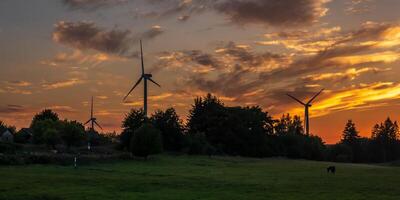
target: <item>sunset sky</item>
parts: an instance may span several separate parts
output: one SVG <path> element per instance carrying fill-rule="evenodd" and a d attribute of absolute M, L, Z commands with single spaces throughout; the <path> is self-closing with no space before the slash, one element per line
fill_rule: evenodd
<path fill-rule="evenodd" d="M 121 121 L 130 108 L 142 108 L 143 86 L 139 86 L 124 104 L 122 99 L 140 76 L 140 63 L 138 59 L 139 39 L 144 41 L 146 71 L 153 74 L 154 80 L 161 84 L 162 88 L 149 84 L 149 112 L 170 107 L 176 108 L 181 118 L 185 121 L 194 98 L 210 92 L 220 97 L 227 106 L 247 106 L 258 105 L 275 117 L 279 117 L 285 113 L 298 114 L 303 118 L 304 108 L 285 95 L 289 93 L 305 101 L 322 88 L 326 89 L 310 109 L 310 133 L 321 136 L 327 144 L 338 141 L 346 121 L 352 118 L 363 136 L 370 136 L 372 126 L 388 117 L 399 121 L 400 101 L 400 23 L 400 0 L 29 0 L 0 0 L 0 120 L 20 128 L 29 126 L 32 116 L 44 108 L 50 108 L 58 112 L 61 117 L 85 122 L 89 117 L 89 99 L 95 95 L 95 113 L 100 124 L 108 131 L 120 131 Z"/>

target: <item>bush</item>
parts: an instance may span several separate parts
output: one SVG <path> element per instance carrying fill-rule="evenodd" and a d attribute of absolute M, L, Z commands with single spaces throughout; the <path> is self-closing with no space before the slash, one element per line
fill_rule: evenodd
<path fill-rule="evenodd" d="M 162 151 L 162 143 L 161 132 L 150 124 L 146 123 L 141 126 L 134 134 L 131 140 L 130 147 L 131 152 L 135 156 L 147 158 L 149 155 L 161 153 Z"/>
<path fill-rule="evenodd" d="M 15 154 L 17 150 L 21 148 L 20 146 L 15 144 L 11 143 L 0 142 L 0 153 L 7 154 Z"/>
<path fill-rule="evenodd" d="M 190 134 L 186 136 L 186 147 L 185 152 L 189 154 L 190 155 L 198 155 L 202 154 L 213 155 L 217 153 L 217 149 L 208 143 L 208 142 L 204 133 L 196 133 L 194 134 Z"/>
<path fill-rule="evenodd" d="M 338 162 L 352 162 L 353 160 L 353 153 L 351 147 L 343 143 L 339 143 L 329 147 L 328 155 L 328 159 L 331 161 Z"/>
<path fill-rule="evenodd" d="M 81 145 L 85 138 L 85 131 L 84 126 L 80 123 L 76 121 L 70 121 L 64 120 L 62 122 L 60 134 L 63 141 L 64 141 L 68 148 L 69 148 L 74 145 L 79 146 L 77 145 Z"/>
<path fill-rule="evenodd" d="M 156 113 L 152 115 L 150 120 L 155 127 L 161 131 L 162 135 L 163 142 L 163 146 L 164 150 L 169 151 L 174 151 L 176 152 L 181 150 L 184 144 L 183 143 L 184 136 L 183 135 L 183 127 L 182 122 L 176 112 L 174 108 L 169 108 L 165 111 L 156 111 Z"/>

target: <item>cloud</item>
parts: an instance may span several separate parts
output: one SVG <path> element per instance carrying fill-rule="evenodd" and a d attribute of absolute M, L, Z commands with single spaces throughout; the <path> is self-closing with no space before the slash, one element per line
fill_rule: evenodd
<path fill-rule="evenodd" d="M 176 89 L 173 94 L 195 94 L 200 95 L 211 92 L 221 97 L 231 105 L 239 104 L 244 105 L 260 105 L 273 114 L 281 113 L 294 110 L 295 103 L 285 95 L 290 92 L 302 99 L 308 98 L 323 88 L 327 88 L 323 95 L 318 98 L 318 102 L 322 102 L 331 97 L 330 108 L 323 111 L 316 109 L 322 115 L 346 109 L 369 109 L 375 106 L 380 106 L 396 98 L 387 94 L 391 90 L 384 90 L 380 87 L 388 87 L 396 91 L 399 84 L 394 82 L 390 84 L 377 82 L 383 78 L 391 76 L 393 64 L 397 62 L 400 56 L 398 51 L 400 32 L 397 24 L 365 22 L 357 30 L 344 30 L 340 27 L 320 27 L 313 30 L 303 30 L 269 33 L 264 37 L 276 41 L 295 41 L 291 47 L 289 53 L 272 53 L 267 50 L 261 50 L 250 45 L 227 42 L 216 43 L 215 49 L 209 52 L 197 50 L 189 50 L 169 52 L 164 52 L 158 56 L 158 66 L 168 66 L 160 70 L 179 70 L 183 77 L 176 78 Z M 346 100 L 334 101 L 333 94 L 345 94 L 346 91 L 358 92 L 364 102 L 354 106 L 348 106 L 351 102 Z M 367 99 L 367 95 L 362 95 L 360 91 L 366 91 L 377 99 L 379 95 L 383 95 L 383 99 L 375 100 Z M 374 93 L 375 89 L 381 92 Z"/>
<path fill-rule="evenodd" d="M 94 23 L 90 22 L 79 22 L 75 23 L 71 22 L 60 21 L 55 25 L 55 29 L 53 33 L 53 39 L 55 42 L 63 44 L 81 50 L 96 50 L 101 52 L 120 55 L 124 55 L 128 53 L 130 40 L 129 36 L 130 32 L 129 30 L 117 30 L 119 29 L 106 30 L 102 28 L 97 27 Z"/>
<path fill-rule="evenodd" d="M 10 105 L 2 106 L 0 108 L 0 113 L 5 114 L 9 114 L 22 113 L 26 111 L 25 107 L 21 105 L 16 105 L 8 104 Z"/>
<path fill-rule="evenodd" d="M 32 86 L 33 84 L 31 82 L 19 80 L 15 80 L 13 81 L 3 81 L 3 83 L 0 87 L 0 93 L 18 94 L 23 95 L 31 95 L 33 92 Z"/>
<path fill-rule="evenodd" d="M 321 116 L 336 112 L 347 110 L 362 109 L 385 105 L 390 101 L 399 99 L 400 95 L 400 84 L 391 82 L 375 82 L 377 83 L 365 84 L 361 84 L 352 88 L 342 90 L 328 93 L 324 98 L 318 101 L 313 107 L 311 113 L 314 117 Z M 297 109 L 292 110 L 293 113 L 298 113 L 303 112 Z"/>
<path fill-rule="evenodd" d="M 61 105 L 52 105 L 54 106 L 50 106 L 46 108 L 53 110 L 57 112 L 64 113 L 73 113 L 77 112 L 77 110 L 69 106 Z"/>
<path fill-rule="evenodd" d="M 138 34 L 134 35 L 128 30 L 123 30 L 115 28 L 109 30 L 99 27 L 92 22 L 87 22 L 83 21 L 77 22 L 70 22 L 60 21 L 55 25 L 55 29 L 53 32 L 53 41 L 73 48 L 79 50 L 94 50 L 103 53 L 117 55 L 124 57 L 134 57 L 136 53 L 130 49 L 132 44 L 138 42 L 139 39 L 151 40 L 160 35 L 165 31 L 158 25 L 152 27 L 148 30 Z"/>
<path fill-rule="evenodd" d="M 24 87 L 31 86 L 32 84 L 33 83 L 26 81 L 17 80 L 13 81 L 8 81 L 5 83 L 11 86 L 22 87 Z"/>
<path fill-rule="evenodd" d="M 126 0 L 62 0 L 63 4 L 67 6 L 72 9 L 80 9 L 91 10 L 96 9 L 102 7 L 106 7 L 111 6 L 118 5 L 122 3 L 127 2 Z"/>
<path fill-rule="evenodd" d="M 225 43 L 222 43 L 218 45 L 213 53 L 210 53 L 199 50 L 187 50 L 172 52 L 162 52 L 158 58 L 159 63 L 154 66 L 168 66 L 167 69 L 178 69 L 195 73 L 199 73 L 206 74 L 212 71 L 221 71 L 228 72 L 239 68 L 234 67 L 238 65 L 251 71 L 269 71 L 277 67 L 283 63 L 287 63 L 290 62 L 290 57 L 282 54 L 275 54 L 270 52 L 258 53 L 253 52 L 249 46 L 245 45 L 239 45 L 233 42 L 229 42 Z"/>
<path fill-rule="evenodd" d="M 164 32 L 163 28 L 159 25 L 153 25 L 149 30 L 145 31 L 142 33 L 136 36 L 137 40 L 143 39 L 144 40 L 150 40 L 155 38 L 160 35 L 164 33 Z"/>
<path fill-rule="evenodd" d="M 62 88 L 76 86 L 74 85 L 79 85 L 85 83 L 85 81 L 73 78 L 74 79 L 64 80 L 66 81 L 52 82 L 53 83 L 46 82 L 42 84 L 42 86 L 45 90 L 49 90 Z"/>
<path fill-rule="evenodd" d="M 375 6 L 373 4 L 375 0 L 352 0 L 348 2 L 346 2 L 347 6 L 346 10 L 344 11 L 348 14 L 362 14 L 370 12 Z"/>
<path fill-rule="evenodd" d="M 388 71 L 392 70 L 390 69 L 392 68 L 387 68 L 383 69 L 381 68 L 365 67 L 367 68 L 362 68 L 358 69 L 354 68 L 347 69 L 346 71 L 342 72 L 329 73 L 315 74 L 308 75 L 303 79 L 307 81 L 305 82 L 318 81 L 323 81 L 327 80 L 338 81 L 349 80 L 353 80 L 363 74 L 368 73 L 378 73 Z"/>
<path fill-rule="evenodd" d="M 330 43 L 334 44 L 310 55 L 297 57 L 295 61 L 289 65 L 272 71 L 260 74 L 260 79 L 264 80 L 278 80 L 284 77 L 286 80 L 300 76 L 309 73 L 332 69 L 333 67 L 340 68 L 352 67 L 361 65 L 378 64 L 385 64 L 392 63 L 398 60 L 399 54 L 397 51 L 388 50 L 389 47 L 392 48 L 400 45 L 400 34 L 398 34 L 400 29 L 397 24 L 387 24 L 383 23 L 365 22 L 357 31 L 343 32 L 345 33 L 339 32 Z M 319 42 L 318 38 L 312 42 Z"/>
<path fill-rule="evenodd" d="M 327 13 L 328 9 L 325 5 L 331 0 L 299 0 L 295 1 L 271 0 L 152 0 L 148 1 L 144 1 L 154 10 L 148 11 L 138 11 L 134 14 L 135 18 L 141 18 L 145 17 L 156 18 L 162 18 L 174 16 L 178 16 L 178 21 L 185 21 L 191 18 L 193 14 L 198 14 L 207 11 L 213 11 L 219 14 L 226 16 L 227 20 L 233 23 L 242 25 L 247 24 L 256 24 L 276 26 L 293 26 L 310 25 L 317 21 Z"/>
<path fill-rule="evenodd" d="M 224 14 L 229 18 L 231 22 L 242 24 L 257 24 L 279 26 L 297 26 L 311 24 L 317 21 L 321 17 L 325 16 L 328 10 L 325 6 L 329 0 L 299 0 L 293 1 L 271 0 L 253 0 L 249 1 L 241 0 L 227 0 L 215 5 L 215 9 L 219 12 Z"/>
<path fill-rule="evenodd" d="M 75 49 L 71 52 L 69 52 L 57 53 L 53 58 L 44 60 L 40 62 L 41 64 L 50 66 L 54 67 L 65 66 L 71 66 L 87 64 L 91 66 L 96 66 L 100 64 L 105 62 L 122 61 L 126 61 L 127 59 L 123 57 L 108 54 L 104 53 L 85 53 L 80 50 Z"/>

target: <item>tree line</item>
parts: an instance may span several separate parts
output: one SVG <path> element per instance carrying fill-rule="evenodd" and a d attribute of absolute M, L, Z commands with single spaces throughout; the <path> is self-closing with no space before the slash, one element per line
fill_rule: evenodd
<path fill-rule="evenodd" d="M 58 144 L 63 144 L 68 147 L 83 145 L 90 138 L 94 144 L 109 144 L 114 137 L 118 137 L 119 142 L 116 148 L 123 151 L 130 151 L 133 155 L 144 157 L 164 151 L 180 153 L 210 155 L 223 155 L 257 157 L 269 157 L 276 156 L 300 159 L 323 160 L 342 162 L 387 162 L 400 158 L 400 150 L 399 131 L 397 123 L 388 118 L 383 122 L 374 126 L 370 138 L 361 137 L 354 122 L 349 120 L 344 128 L 341 141 L 334 145 L 326 145 L 320 137 L 315 135 L 308 135 L 304 133 L 303 123 L 299 116 L 284 115 L 278 119 L 274 119 L 269 113 L 264 111 L 259 106 L 245 107 L 228 107 L 215 96 L 209 94 L 203 97 L 196 98 L 190 110 L 186 124 L 181 120 L 174 108 L 156 111 L 150 117 L 146 117 L 142 109 L 132 109 L 125 117 L 122 123 L 122 131 L 121 135 L 112 134 L 104 135 L 91 130 L 86 130 L 82 124 L 76 121 L 60 120 L 57 114 L 50 110 L 45 110 L 35 115 L 30 126 L 33 134 L 31 139 L 22 132 L 15 134 L 15 141 L 20 142 L 26 142 L 30 139 L 34 144 L 46 144 L 50 148 L 54 148 Z M 4 124 L 0 123 L 0 130 L 11 129 Z"/>

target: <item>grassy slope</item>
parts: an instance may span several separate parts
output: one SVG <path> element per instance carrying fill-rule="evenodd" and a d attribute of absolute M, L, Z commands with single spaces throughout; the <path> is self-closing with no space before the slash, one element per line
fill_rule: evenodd
<path fill-rule="evenodd" d="M 29 200 L 34 199 L 99 199 L 238 199 L 378 199 L 400 199 L 400 168 L 367 165 L 337 164 L 337 175 L 327 175 L 325 169 L 331 163 L 277 159 L 217 158 L 178 156 L 159 156 L 148 161 L 127 161 L 110 164 L 104 164 L 84 166 L 76 170 L 70 167 L 33 165 L 35 166 L 0 167 L 0 200 L 11 199 Z"/>

